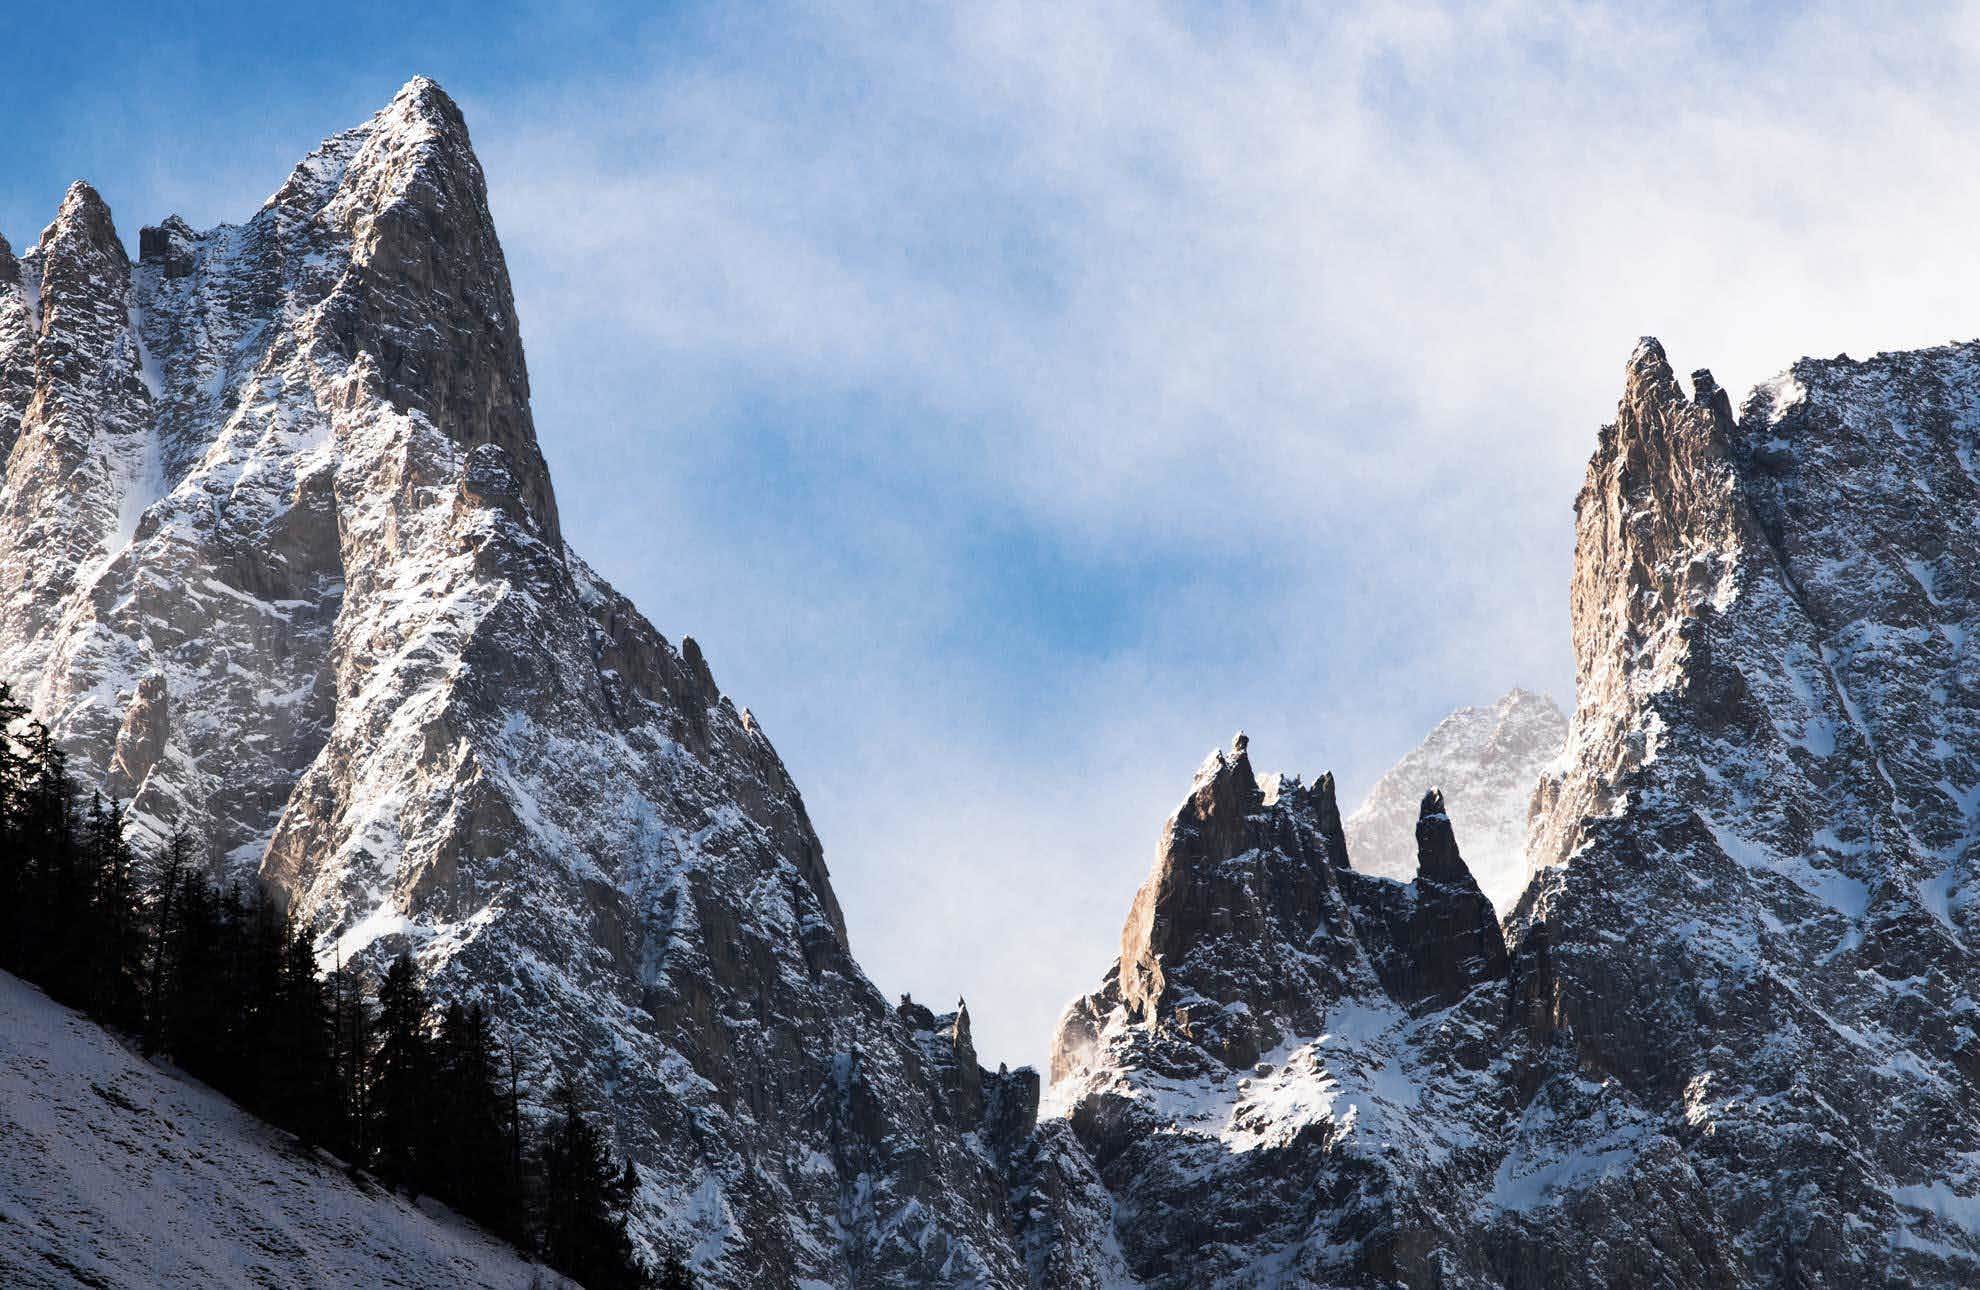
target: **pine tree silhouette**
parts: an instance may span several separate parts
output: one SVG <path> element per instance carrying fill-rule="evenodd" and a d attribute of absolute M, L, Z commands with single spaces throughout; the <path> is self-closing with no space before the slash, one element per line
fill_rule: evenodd
<path fill-rule="evenodd" d="M 613 1169 L 601 1130 L 586 1116 L 578 1090 L 567 1076 L 560 1078 L 552 1094 L 552 1119 L 544 1130 L 537 1156 L 542 1193 L 539 1221 L 542 1250 L 546 1261 L 592 1290 L 616 1290 L 648 1286 L 651 1280 L 634 1256 L 624 1214 L 631 1192 L 625 1185 L 627 1174 Z"/>
<path fill-rule="evenodd" d="M 388 968 L 378 985 L 377 1045 L 372 1057 L 368 1107 L 370 1123 L 369 1137 L 375 1166 L 384 1177 L 415 1191 L 426 1190 L 423 1168 L 429 1137 L 428 1097 L 432 1076 L 432 1050 L 429 1036 L 430 1004 L 410 954 L 403 951 Z"/>

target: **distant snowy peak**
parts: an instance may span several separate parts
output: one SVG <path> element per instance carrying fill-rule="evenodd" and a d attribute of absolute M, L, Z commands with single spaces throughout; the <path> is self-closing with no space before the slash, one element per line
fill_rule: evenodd
<path fill-rule="evenodd" d="M 1511 909 L 1527 879 L 1526 844 L 1529 804 L 1543 770 L 1561 754 L 1568 722 L 1551 698 L 1516 687 L 1491 707 L 1462 707 L 1438 723 L 1415 749 L 1382 777 L 1345 823 L 1350 861 L 1359 870 L 1407 882 L 1415 875 L 1417 854 L 1414 830 L 1421 795 L 1433 788 L 1441 789 L 1466 860 L 1488 898 L 1502 914 Z"/>

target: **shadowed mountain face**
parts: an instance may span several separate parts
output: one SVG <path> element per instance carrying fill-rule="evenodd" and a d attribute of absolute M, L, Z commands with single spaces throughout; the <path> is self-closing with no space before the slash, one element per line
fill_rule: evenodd
<path fill-rule="evenodd" d="M 1980 1280 L 1980 913 L 1973 872 L 1980 855 L 1980 346 L 1797 364 L 1734 412 L 1706 372 L 1682 386 L 1654 341 L 1638 348 L 1579 501 L 1572 607 L 1580 693 L 1563 754 L 1532 796 L 1534 877 L 1502 925 L 1464 854 L 1478 793 L 1502 804 L 1559 745 L 1558 722 L 1516 694 L 1485 747 L 1344 825 L 1332 785 L 1255 774 L 1243 736 L 1203 764 L 1128 915 L 1115 968 L 1060 1021 L 1045 1119 L 1036 1075 L 980 1067 L 967 1014 L 884 1002 L 858 968 L 806 808 L 760 726 L 722 694 L 694 642 L 670 643 L 566 546 L 533 425 L 515 307 L 464 121 L 437 85 L 416 79 L 373 119 L 324 143 L 247 223 L 197 232 L 175 218 L 141 231 L 133 264 L 100 197 L 79 183 L 32 248 L 0 251 L 0 673 L 57 732 L 82 776 L 129 799 L 141 834 L 186 831 L 219 875 L 260 879 L 321 929 L 324 965 L 412 949 L 449 992 L 480 995 L 512 1026 L 533 1079 L 569 1069 L 606 1097 L 618 1145 L 642 1164 L 637 1230 L 683 1247 L 713 1286 L 1960 1285 Z M 1360 823 L 1411 849 L 1354 858 L 1409 882 L 1349 866 Z M 1497 815 L 1476 824 L 1484 855 L 1501 853 Z"/>

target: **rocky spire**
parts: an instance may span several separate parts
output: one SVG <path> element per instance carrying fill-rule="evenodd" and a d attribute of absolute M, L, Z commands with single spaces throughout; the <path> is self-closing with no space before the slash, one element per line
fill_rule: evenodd
<path fill-rule="evenodd" d="M 1335 778 L 1331 770 L 1317 774 L 1310 791 L 1316 823 L 1326 843 L 1326 853 L 1334 868 L 1345 869 L 1350 865 L 1349 845 L 1336 794 Z"/>
<path fill-rule="evenodd" d="M 1099 1040 L 1110 1008 L 1134 1025 L 1160 1028 L 1182 1036 L 1231 1065 L 1243 1066 L 1282 1035 L 1315 1033 L 1335 1000 L 1381 989 L 1410 1006 L 1450 1003 L 1481 982 L 1503 978 L 1505 953 L 1494 915 L 1461 858 L 1438 795 L 1428 797 L 1418 832 L 1424 872 L 1407 888 L 1348 870 L 1346 845 L 1331 775 L 1320 775 L 1311 787 L 1281 776 L 1256 776 L 1241 732 L 1226 751 L 1214 752 L 1198 771 L 1189 795 L 1168 822 L 1154 866 L 1126 918 L 1115 976 L 1100 992 L 1069 1007 L 1054 1045 L 1053 1078 L 1068 1075 Z"/>
<path fill-rule="evenodd" d="M 1406 888 L 1364 879 L 1357 888 L 1362 897 L 1353 903 L 1354 916 L 1382 984 L 1393 999 L 1411 1009 L 1450 1006 L 1482 984 L 1503 981 L 1508 975 L 1507 951 L 1496 915 L 1460 853 L 1442 793 L 1433 787 L 1421 799 L 1416 827 L 1417 859 L 1414 880 Z"/>
<path fill-rule="evenodd" d="M 488 208 L 485 179 L 459 108 L 435 82 L 416 76 L 351 139 L 359 143 L 323 216 L 350 235 L 352 271 L 346 309 L 365 322 L 366 351 L 373 360 L 385 394 L 396 407 L 422 411 L 443 434 L 468 449 L 491 443 L 510 456 L 522 500 L 554 553 L 561 554 L 560 525 L 549 475 L 534 433 L 526 365 L 504 255 Z"/>
<path fill-rule="evenodd" d="M 1732 590 L 1732 573 L 1744 553 L 1764 554 L 1765 544 L 1738 487 L 1731 438 L 1735 430 L 1727 400 L 1706 372 L 1703 398 L 1687 397 L 1658 341 L 1645 336 L 1629 358 L 1616 419 L 1602 430 L 1576 505 L 1576 567 L 1569 594 L 1577 674 L 1577 709 L 1568 738 L 1568 760 L 1580 769 L 1540 790 L 1548 809 L 1536 820 L 1528 855 L 1537 867 L 1557 862 L 1581 845 L 1581 822 L 1609 811 L 1650 746 L 1650 696 L 1673 692 L 1684 672 L 1697 629 L 1685 626 Z"/>
<path fill-rule="evenodd" d="M 1417 878 L 1442 883 L 1467 883 L 1471 881 L 1470 873 L 1459 853 L 1441 789 L 1433 787 L 1426 791 L 1420 803 L 1415 832 L 1417 851 Z"/>
<path fill-rule="evenodd" d="M 4 237 L 0 237 L 0 486 L 4 483 L 7 462 L 34 387 L 33 353 L 38 322 L 38 281 L 18 260 Z"/>
<path fill-rule="evenodd" d="M 11 438 L 0 495 L 0 551 L 34 550 L 35 557 L 0 561 L 0 677 L 32 672 L 49 649 L 59 603 L 121 543 L 126 500 L 139 474 L 151 427 L 151 401 L 131 320 L 130 266 L 107 205 L 93 188 L 80 180 L 69 187 L 54 220 L 44 230 L 23 271 L 33 277 L 0 294 L 0 437 Z M 103 762 L 77 766 L 101 774 Z"/>
<path fill-rule="evenodd" d="M 1415 882 L 1416 913 L 1406 939 L 1416 970 L 1419 998 L 1446 1003 L 1454 1002 L 1478 985 L 1507 979 L 1508 956 L 1497 916 L 1462 857 L 1441 790 L 1432 788 L 1423 797 L 1416 829 L 1418 860 Z"/>
<path fill-rule="evenodd" d="M 1226 751 L 1215 752 L 1199 767 L 1189 796 L 1166 824 L 1154 867 L 1136 896 L 1123 929 L 1119 965 L 1120 997 L 1130 1015 L 1149 1021 L 1164 1013 L 1175 997 L 1212 1000 L 1246 1009 L 1188 1023 L 1205 1033 L 1229 1031 L 1221 1040 L 1233 1060 L 1244 1061 L 1274 1023 L 1266 1018 L 1282 1003 L 1301 1017 L 1314 1017 L 1314 990 L 1311 982 L 1294 982 L 1272 961 L 1278 946 L 1304 945 L 1325 922 L 1337 856 L 1344 853 L 1329 781 L 1318 795 L 1292 781 L 1280 780 L 1269 802 L 1250 763 L 1247 737 L 1240 731 Z"/>

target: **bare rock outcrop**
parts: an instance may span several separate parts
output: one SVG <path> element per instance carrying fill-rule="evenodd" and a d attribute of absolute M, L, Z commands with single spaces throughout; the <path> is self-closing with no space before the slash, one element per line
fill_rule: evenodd
<path fill-rule="evenodd" d="M 1211 755 L 1165 829 L 1156 862 L 1127 919 L 1120 960 L 1098 990 L 1068 1007 L 1052 1046 L 1052 1099 L 1114 1200 L 1124 1261 L 1149 1286 L 1256 1285 L 1268 1266 L 1291 1285 L 1433 1280 L 1444 1266 L 1432 1234 L 1462 1226 L 1461 1216 L 1440 1211 L 1449 1179 L 1489 1174 L 1489 1131 L 1511 1098 L 1491 1077 L 1507 1009 L 1507 960 L 1496 917 L 1462 861 L 1439 797 L 1425 799 L 1418 878 L 1408 885 L 1352 870 L 1330 776 L 1314 783 L 1253 773 L 1244 736 Z"/>

